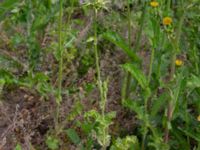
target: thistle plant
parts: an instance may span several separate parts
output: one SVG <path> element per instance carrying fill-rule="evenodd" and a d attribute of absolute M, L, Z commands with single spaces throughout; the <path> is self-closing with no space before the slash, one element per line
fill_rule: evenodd
<path fill-rule="evenodd" d="M 147 4 L 147 2 L 145 2 L 143 3 L 142 12 L 139 23 L 140 23 L 139 31 L 138 32 L 136 38 L 135 46 L 133 47 L 134 53 L 138 51 L 139 50 L 140 42 L 142 37 L 142 33 L 144 28 L 144 24 L 146 16 Z M 131 77 L 130 73 L 126 72 L 125 73 L 125 77 L 123 82 L 121 95 L 122 103 L 128 98 L 129 98 L 130 90 Z M 131 48 L 131 43 L 132 39 L 131 35 L 132 31 L 131 14 L 130 2 L 131 1 L 127 0 L 127 12 L 128 28 L 128 45 L 130 50 Z M 133 59 L 129 60 L 129 61 L 134 62 L 139 62 L 139 61 L 135 59 L 131 60 Z"/>
<path fill-rule="evenodd" d="M 91 6 L 93 8 L 94 14 L 94 45 L 95 61 L 97 76 L 97 83 L 100 95 L 100 104 L 101 114 L 99 114 L 95 111 L 92 110 L 85 114 L 88 114 L 86 118 L 90 118 L 91 117 L 95 119 L 95 122 L 99 123 L 99 127 L 98 125 L 96 132 L 95 130 L 96 136 L 96 138 L 98 142 L 102 147 L 102 150 L 105 150 L 107 146 L 109 146 L 110 141 L 110 137 L 108 132 L 109 126 L 111 123 L 112 122 L 107 120 L 110 118 L 109 120 L 111 120 L 114 116 L 115 115 L 111 115 L 110 117 L 107 117 L 107 114 L 105 114 L 105 110 L 107 101 L 108 81 L 103 81 L 101 75 L 100 65 L 98 49 L 98 43 L 97 24 L 98 12 L 102 9 L 107 9 L 106 5 L 108 1 L 102 0 L 94 0 L 84 4 L 87 6 Z M 93 114 L 95 113 L 96 115 Z"/>
<path fill-rule="evenodd" d="M 179 22 L 178 29 L 176 33 L 176 35 L 174 29 L 169 29 L 169 27 L 172 23 L 172 19 L 169 17 L 165 17 L 163 20 L 163 24 L 166 26 L 168 26 L 167 32 L 168 38 L 170 42 L 171 43 L 173 48 L 171 60 L 170 73 L 170 77 L 169 82 L 173 82 L 175 73 L 176 71 L 176 66 L 180 66 L 184 63 L 181 60 L 177 59 L 177 55 L 180 51 L 179 43 L 180 41 L 181 32 L 183 21 L 183 20 L 182 16 Z M 167 125 L 165 131 L 165 136 L 164 141 L 167 143 L 169 140 L 169 125 L 172 123 L 170 123 L 173 117 L 173 112 L 176 106 L 177 101 L 175 97 L 174 99 L 174 96 L 170 96 L 173 98 L 169 101 L 167 112 Z M 172 30 L 171 31 L 171 32 L 168 31 Z"/>
<path fill-rule="evenodd" d="M 58 117 L 59 119 L 60 104 L 62 100 L 62 87 L 63 71 L 63 47 L 62 43 L 63 45 L 62 36 L 62 25 L 63 19 L 62 21 L 63 13 L 63 0 L 60 0 L 59 3 L 59 10 L 58 27 L 58 43 L 59 59 L 59 64 L 58 81 L 58 93 L 56 99 L 56 108 L 55 121 L 55 125 L 56 131 L 58 130 L 58 126 L 59 122 Z"/>
<path fill-rule="evenodd" d="M 121 94 L 122 98 L 122 104 L 123 102 L 126 98 L 127 98 L 129 94 L 130 83 L 131 79 L 130 74 L 131 73 L 125 72 L 125 78 L 123 82 L 122 90 Z M 127 0 L 127 16 L 128 20 L 127 18 L 128 22 L 128 44 L 130 50 L 131 47 L 131 13 L 129 0 Z"/>

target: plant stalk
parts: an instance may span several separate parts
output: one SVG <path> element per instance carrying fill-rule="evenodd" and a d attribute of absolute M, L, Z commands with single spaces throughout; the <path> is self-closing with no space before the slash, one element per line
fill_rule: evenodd
<path fill-rule="evenodd" d="M 58 43 L 59 59 L 59 64 L 58 81 L 58 97 L 56 99 L 56 113 L 55 124 L 55 128 L 58 129 L 59 120 L 60 104 L 62 100 L 62 87 L 63 71 L 63 55 L 62 38 L 62 25 L 63 9 L 63 0 L 60 0 L 59 3 L 59 16 L 58 25 L 59 23 L 58 28 Z"/>
<path fill-rule="evenodd" d="M 105 89 L 107 85 L 104 85 L 107 83 L 103 83 L 101 79 L 100 66 L 100 64 L 98 52 L 98 44 L 97 46 L 98 42 L 97 29 L 97 21 L 98 11 L 95 7 L 94 12 L 95 10 L 94 21 L 94 43 L 95 59 L 96 64 L 97 78 L 97 82 L 100 94 L 100 99 L 101 97 L 100 102 L 101 114 L 104 122 L 105 120 L 105 111 L 107 95 L 107 90 Z M 107 131 L 106 133 L 107 129 L 105 127 L 102 132 L 103 132 L 103 139 L 102 146 L 102 150 L 106 150 L 106 139 Z"/>
<path fill-rule="evenodd" d="M 122 104 L 123 102 L 123 101 L 129 97 L 130 87 L 131 81 L 131 77 L 130 73 L 126 72 L 125 73 L 125 77 L 123 82 L 121 95 L 122 97 Z M 137 37 L 136 42 L 134 48 L 135 52 L 137 52 L 138 51 L 142 33 L 144 26 L 144 22 L 146 14 L 146 2 L 145 2 L 142 13 L 140 21 L 140 27 Z M 130 49 L 131 47 L 131 12 L 129 2 L 129 0 L 127 0 L 127 6 L 128 12 L 127 10 L 128 22 L 128 43 Z"/>
<path fill-rule="evenodd" d="M 149 71 L 148 78 L 148 83 L 150 84 L 152 72 L 153 65 L 155 54 L 155 48 L 153 47 L 152 49 L 150 63 Z"/>

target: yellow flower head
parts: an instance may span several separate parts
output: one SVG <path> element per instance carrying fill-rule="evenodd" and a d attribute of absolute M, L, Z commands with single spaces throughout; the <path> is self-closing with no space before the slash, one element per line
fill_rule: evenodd
<path fill-rule="evenodd" d="M 158 7 L 159 5 L 159 3 L 155 1 L 151 1 L 150 4 L 152 7 Z"/>
<path fill-rule="evenodd" d="M 183 65 L 183 61 L 179 59 L 176 59 L 175 63 L 177 67 L 178 66 L 182 66 Z"/>
<path fill-rule="evenodd" d="M 197 118 L 197 119 L 200 123 L 200 114 Z"/>
<path fill-rule="evenodd" d="M 163 24 L 166 25 L 171 25 L 172 23 L 172 18 L 170 17 L 164 17 L 163 20 Z"/>

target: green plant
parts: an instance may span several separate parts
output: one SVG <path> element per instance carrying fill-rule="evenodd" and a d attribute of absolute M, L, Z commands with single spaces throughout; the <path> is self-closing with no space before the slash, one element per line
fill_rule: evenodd
<path fill-rule="evenodd" d="M 57 138 L 50 136 L 48 136 L 45 142 L 46 142 L 47 145 L 49 149 L 54 150 L 55 150 L 59 148 L 59 140 Z"/>
<path fill-rule="evenodd" d="M 102 147 L 103 150 L 104 150 L 110 145 L 111 137 L 109 134 L 108 130 L 110 125 L 112 124 L 112 120 L 115 116 L 115 114 L 116 113 L 112 112 L 105 114 L 101 114 L 94 110 L 92 110 L 90 111 L 85 113 L 84 117 L 86 120 L 88 125 L 90 124 L 92 127 L 91 131 L 92 137 L 94 137 Z"/>
<path fill-rule="evenodd" d="M 113 115 L 105 114 L 105 110 L 107 101 L 108 83 L 108 81 L 102 81 L 99 61 L 98 46 L 97 24 L 97 19 L 99 10 L 102 9 L 106 9 L 106 5 L 107 1 L 101 0 L 97 0 L 90 2 L 86 3 L 87 6 L 92 6 L 94 13 L 94 38 L 93 36 L 94 44 L 95 62 L 96 66 L 97 78 L 97 83 L 100 94 L 100 106 L 101 114 L 93 110 L 90 111 L 85 114 L 85 118 L 87 118 L 89 122 L 91 121 L 90 118 L 94 119 L 96 124 L 98 124 L 95 130 L 96 138 L 98 142 L 102 147 L 103 150 L 105 150 L 109 145 L 110 141 L 110 137 L 108 133 L 109 126 L 111 123 L 110 119 L 111 120 L 114 116 Z"/>
<path fill-rule="evenodd" d="M 113 150 L 123 150 L 121 149 L 126 150 L 131 150 L 129 149 L 135 150 L 139 150 L 139 144 L 137 138 L 134 136 L 125 136 L 127 137 L 120 139 L 122 138 L 117 138 L 117 139 L 113 145 L 112 145 L 110 149 Z"/>
<path fill-rule="evenodd" d="M 200 149 L 200 101 L 200 64 L 200 35 L 199 0 L 182 0 L 178 1 L 166 0 L 72 0 L 22 0 L 5 0 L 0 3 L 0 104 L 1 119 L 0 129 L 7 131 L 11 126 L 6 126 L 13 122 L 15 128 L 4 134 L 0 145 L 5 147 L 14 145 L 11 149 L 20 150 L 24 148 L 34 149 L 34 147 L 48 149 L 62 149 L 74 147 L 83 150 L 97 149 L 126 150 L 149 150 Z M 44 121 L 49 130 L 44 134 L 39 131 Z M 26 135 L 30 135 L 29 144 L 15 142 L 27 138 Z M 34 94 L 30 102 L 27 96 Z M 18 126 L 23 127 L 23 132 L 18 130 Z M 7 144 L 4 139 L 12 138 Z M 12 109 L 16 107 L 16 112 Z"/>
<path fill-rule="evenodd" d="M 20 144 L 17 144 L 15 148 L 15 150 L 22 150 L 22 148 Z"/>

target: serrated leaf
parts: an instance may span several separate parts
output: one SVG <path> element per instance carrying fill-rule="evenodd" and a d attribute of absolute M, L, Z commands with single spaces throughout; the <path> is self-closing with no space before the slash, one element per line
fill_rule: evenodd
<path fill-rule="evenodd" d="M 126 42 L 125 39 L 124 39 L 119 35 L 115 32 L 111 31 L 107 31 L 109 32 L 105 32 L 103 35 L 103 38 L 109 41 L 114 44 L 120 48 L 134 61 L 140 61 L 140 59 L 129 46 Z"/>
<path fill-rule="evenodd" d="M 146 77 L 141 70 L 136 67 L 135 65 L 128 63 L 121 66 L 127 71 L 130 72 L 134 79 L 135 78 L 137 80 L 140 85 L 144 90 L 148 89 L 148 82 Z"/>
<path fill-rule="evenodd" d="M 69 129 L 67 130 L 66 131 L 67 135 L 73 143 L 77 145 L 80 144 L 81 140 L 77 133 L 74 129 Z"/>
<path fill-rule="evenodd" d="M 151 112 L 151 116 L 155 116 L 161 109 L 165 107 L 167 102 L 167 98 L 168 94 L 167 93 L 163 93 L 160 97 L 153 101 Z"/>
<path fill-rule="evenodd" d="M 188 80 L 187 85 L 189 88 L 199 88 L 200 86 L 200 77 L 198 77 L 192 74 L 190 79 Z"/>
<path fill-rule="evenodd" d="M 198 133 L 191 131 L 180 128 L 179 129 L 179 130 L 186 134 L 186 135 L 199 142 L 200 142 L 200 135 Z"/>
<path fill-rule="evenodd" d="M 138 116 L 139 119 L 142 119 L 144 116 L 144 112 L 143 114 L 144 110 L 143 109 L 136 101 L 132 100 L 126 100 L 123 102 L 123 106 L 128 108 L 132 111 L 136 112 Z"/>

